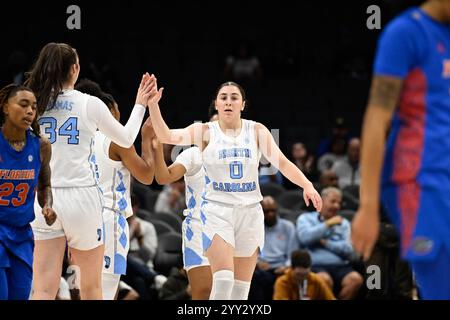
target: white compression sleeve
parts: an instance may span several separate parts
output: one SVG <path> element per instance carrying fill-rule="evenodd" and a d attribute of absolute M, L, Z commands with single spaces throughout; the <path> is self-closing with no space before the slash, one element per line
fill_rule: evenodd
<path fill-rule="evenodd" d="M 247 300 L 250 289 L 250 282 L 238 280 L 234 280 L 234 284 L 231 296 L 231 300 Z"/>
<path fill-rule="evenodd" d="M 210 296 L 210 300 L 230 300 L 234 282 L 234 272 L 227 270 L 221 270 L 213 273 L 213 279 L 212 288 Z"/>
<path fill-rule="evenodd" d="M 124 126 L 114 118 L 106 105 L 99 99 L 95 97 L 89 97 L 87 108 L 87 117 L 93 122 L 95 127 L 99 129 L 106 136 L 121 147 L 128 148 L 133 144 L 140 130 L 146 109 L 144 106 L 137 104 L 135 105 L 129 118 L 125 126 Z"/>

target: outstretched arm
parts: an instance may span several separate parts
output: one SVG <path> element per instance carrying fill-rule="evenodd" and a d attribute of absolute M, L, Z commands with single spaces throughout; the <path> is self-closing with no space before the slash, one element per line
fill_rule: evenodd
<path fill-rule="evenodd" d="M 364 118 L 362 133 L 361 169 L 360 206 L 353 220 L 352 238 L 355 250 L 363 255 L 366 260 L 369 258 L 378 236 L 379 226 L 379 215 L 380 183 L 381 170 L 384 153 L 386 135 L 393 113 L 398 101 L 402 87 L 403 79 L 390 76 L 375 76 L 373 79 L 370 94 L 369 103 Z"/>
<path fill-rule="evenodd" d="M 164 159 L 163 150 L 163 145 L 155 138 L 153 141 L 152 146 L 154 150 L 155 162 L 156 169 L 155 172 L 155 178 L 158 184 L 162 185 L 171 183 L 180 179 L 186 172 L 186 168 L 179 163 L 174 163 L 168 167 Z"/>
<path fill-rule="evenodd" d="M 141 129 L 141 134 L 142 138 L 141 145 L 141 156 L 138 155 L 134 146 L 127 148 L 123 148 L 114 143 L 111 143 L 110 148 L 110 152 L 118 156 L 124 165 L 137 180 L 142 183 L 148 185 L 152 183 L 154 178 L 155 168 L 153 157 L 153 153 L 151 145 L 151 140 L 156 136 L 152 127 L 150 118 L 147 118 Z"/>
<path fill-rule="evenodd" d="M 301 170 L 286 157 L 279 148 L 270 132 L 264 125 L 257 123 L 255 127 L 259 149 L 269 162 L 281 171 L 282 174 L 291 181 L 300 187 L 304 189 L 303 194 L 304 200 L 307 205 L 309 205 L 309 200 L 311 200 L 315 208 L 320 212 L 322 205 L 322 199 L 311 183 L 301 171 Z"/>
<path fill-rule="evenodd" d="M 158 103 L 162 96 L 163 88 L 157 89 L 157 87 L 152 90 L 150 99 L 147 102 L 152 121 L 152 123 L 159 141 L 166 144 L 181 145 L 187 145 L 196 144 L 202 149 L 204 132 L 207 130 L 207 124 L 195 123 L 183 129 L 171 129 L 168 127 L 161 114 L 160 108 Z"/>
<path fill-rule="evenodd" d="M 139 86 L 136 99 L 135 105 L 125 126 L 115 119 L 106 105 L 99 99 L 95 97 L 90 97 L 90 104 L 87 109 L 87 117 L 92 121 L 93 130 L 97 128 L 115 143 L 124 148 L 130 148 L 133 144 L 139 132 L 146 109 L 146 104 L 151 94 L 152 89 L 156 84 L 154 76 L 144 75 Z"/>
<path fill-rule="evenodd" d="M 50 161 L 52 152 L 50 143 L 45 137 L 41 137 L 40 142 L 40 146 L 41 166 L 38 181 L 37 196 L 39 204 L 42 208 L 42 213 L 48 225 L 52 225 L 56 219 L 56 212 L 52 209 L 53 203 L 52 193 L 51 186 L 51 176 Z"/>

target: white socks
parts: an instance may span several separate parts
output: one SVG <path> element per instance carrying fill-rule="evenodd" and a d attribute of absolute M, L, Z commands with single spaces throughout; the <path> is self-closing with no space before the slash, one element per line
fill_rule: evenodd
<path fill-rule="evenodd" d="M 235 279 L 233 288 L 231 296 L 231 300 L 247 300 L 250 288 L 250 282 L 238 280 Z"/>
<path fill-rule="evenodd" d="M 212 288 L 210 296 L 210 300 L 230 300 L 233 289 L 234 281 L 234 272 L 227 270 L 221 270 L 214 273 L 213 276 Z"/>
<path fill-rule="evenodd" d="M 221 270 L 213 273 L 213 279 L 212 288 L 210 296 L 210 300 L 247 300 L 250 288 L 250 282 L 243 281 L 234 279 L 234 272 L 227 270 Z"/>
<path fill-rule="evenodd" d="M 102 273 L 102 286 L 103 300 L 113 300 L 115 299 L 119 284 L 120 280 L 120 275 L 114 274 Z"/>

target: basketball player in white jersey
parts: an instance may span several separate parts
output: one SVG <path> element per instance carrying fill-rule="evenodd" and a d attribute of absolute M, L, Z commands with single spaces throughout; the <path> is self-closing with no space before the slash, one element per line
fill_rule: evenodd
<path fill-rule="evenodd" d="M 96 175 L 100 189 L 102 193 L 104 202 L 103 207 L 104 239 L 105 249 L 102 276 L 102 291 L 104 300 L 114 300 L 118 289 L 121 274 L 126 274 L 126 264 L 129 247 L 129 229 L 127 220 L 133 213 L 131 205 L 131 175 L 144 184 L 148 185 L 153 182 L 154 174 L 154 165 L 151 145 L 154 134 L 150 119 L 148 117 L 141 129 L 141 146 L 142 156 L 138 155 L 134 146 L 123 148 L 114 143 L 101 132 L 96 131 L 94 141 L 94 152 L 96 159 Z M 118 105 L 112 96 L 103 92 L 98 84 L 84 78 L 75 88 L 80 91 L 100 98 L 108 107 L 116 120 L 120 121 L 120 113 Z"/>
<path fill-rule="evenodd" d="M 75 50 L 67 44 L 49 43 L 41 51 L 38 58 L 29 74 L 27 82 L 36 94 L 42 134 L 50 140 L 53 154 L 50 164 L 52 172 L 52 189 L 54 197 L 54 207 L 58 214 L 56 222 L 49 228 L 39 215 L 32 225 L 35 238 L 33 299 L 55 299 L 59 284 L 63 258 L 67 242 L 69 249 L 70 260 L 78 272 L 81 299 L 102 299 L 101 282 L 101 273 L 104 249 L 103 240 L 102 201 L 95 177 L 94 169 L 96 160 L 93 151 L 94 134 L 98 129 L 121 147 L 128 148 L 132 145 L 138 133 L 144 116 L 146 101 L 150 94 L 155 79 L 143 78 L 139 87 L 135 106 L 125 127 L 120 124 L 111 114 L 107 106 L 99 99 L 73 89 L 80 71 L 78 56 Z M 39 210 L 37 201 L 35 210 Z"/>
<path fill-rule="evenodd" d="M 266 127 L 262 124 L 240 118 L 245 105 L 245 95 L 243 90 L 237 83 L 227 82 L 220 86 L 215 95 L 215 106 L 218 111 L 219 120 L 211 123 L 195 123 L 184 129 L 169 129 L 161 115 L 158 103 L 162 93 L 162 87 L 156 96 L 149 99 L 148 103 L 152 121 L 158 139 L 163 143 L 184 145 L 195 143 L 201 148 L 206 177 L 205 181 L 206 185 L 200 212 L 203 231 L 202 235 L 204 249 L 211 266 L 213 281 L 210 299 L 235 300 L 247 300 L 251 280 L 259 251 L 263 247 L 264 233 L 263 211 L 259 203 L 262 199 L 258 182 L 258 165 L 261 152 L 267 160 L 278 168 L 284 176 L 303 189 L 303 198 L 308 205 L 310 200 L 319 212 L 321 208 L 322 200 L 312 184 L 296 166 L 284 156 Z"/>
<path fill-rule="evenodd" d="M 202 155 L 200 149 L 196 146 L 190 147 L 179 154 L 173 164 L 167 167 L 164 158 L 163 149 L 163 145 L 155 138 L 153 143 L 156 169 L 155 170 L 155 179 L 160 184 L 167 184 L 177 181 L 184 176 L 186 188 L 186 204 L 187 208 L 184 212 L 185 218 L 182 225 L 183 255 L 184 268 L 187 272 L 191 292 L 192 300 L 208 300 L 210 294 L 212 282 L 212 277 L 208 259 L 204 256 L 202 240 L 202 223 L 200 217 L 200 205 L 202 201 L 201 196 L 204 190 L 205 182 L 205 173 L 202 162 Z M 217 112 L 214 107 L 210 113 L 210 121 L 217 121 Z"/>

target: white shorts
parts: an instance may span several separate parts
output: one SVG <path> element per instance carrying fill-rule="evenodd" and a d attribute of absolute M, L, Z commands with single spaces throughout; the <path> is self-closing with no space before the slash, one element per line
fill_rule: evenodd
<path fill-rule="evenodd" d="M 260 203 L 248 206 L 229 206 L 209 201 L 205 201 L 202 205 L 201 212 L 203 246 L 204 252 L 208 249 L 214 236 L 217 234 L 225 241 L 235 248 L 235 257 L 251 257 L 257 248 L 261 251 L 264 245 L 264 215 Z"/>
<path fill-rule="evenodd" d="M 202 236 L 202 227 L 198 212 L 187 208 L 184 212 L 185 218 L 182 225 L 182 235 L 183 247 L 182 245 L 183 253 L 184 269 L 187 271 L 196 267 L 206 266 L 210 266 L 208 259 L 204 255 L 203 251 Z"/>
<path fill-rule="evenodd" d="M 129 227 L 124 213 L 121 213 L 104 207 L 103 215 L 105 248 L 104 253 L 103 273 L 114 274 L 119 275 L 126 274 L 127 256 L 129 249 Z"/>
<path fill-rule="evenodd" d="M 53 207 L 57 215 L 57 219 L 51 227 L 47 225 L 42 214 L 42 210 L 36 198 L 34 208 L 36 218 L 31 224 L 33 231 L 35 240 L 48 240 L 62 237 L 66 237 L 69 247 L 80 250 L 91 250 L 103 244 L 102 200 L 99 189 L 95 187 L 71 188 L 52 188 L 54 202 Z"/>

